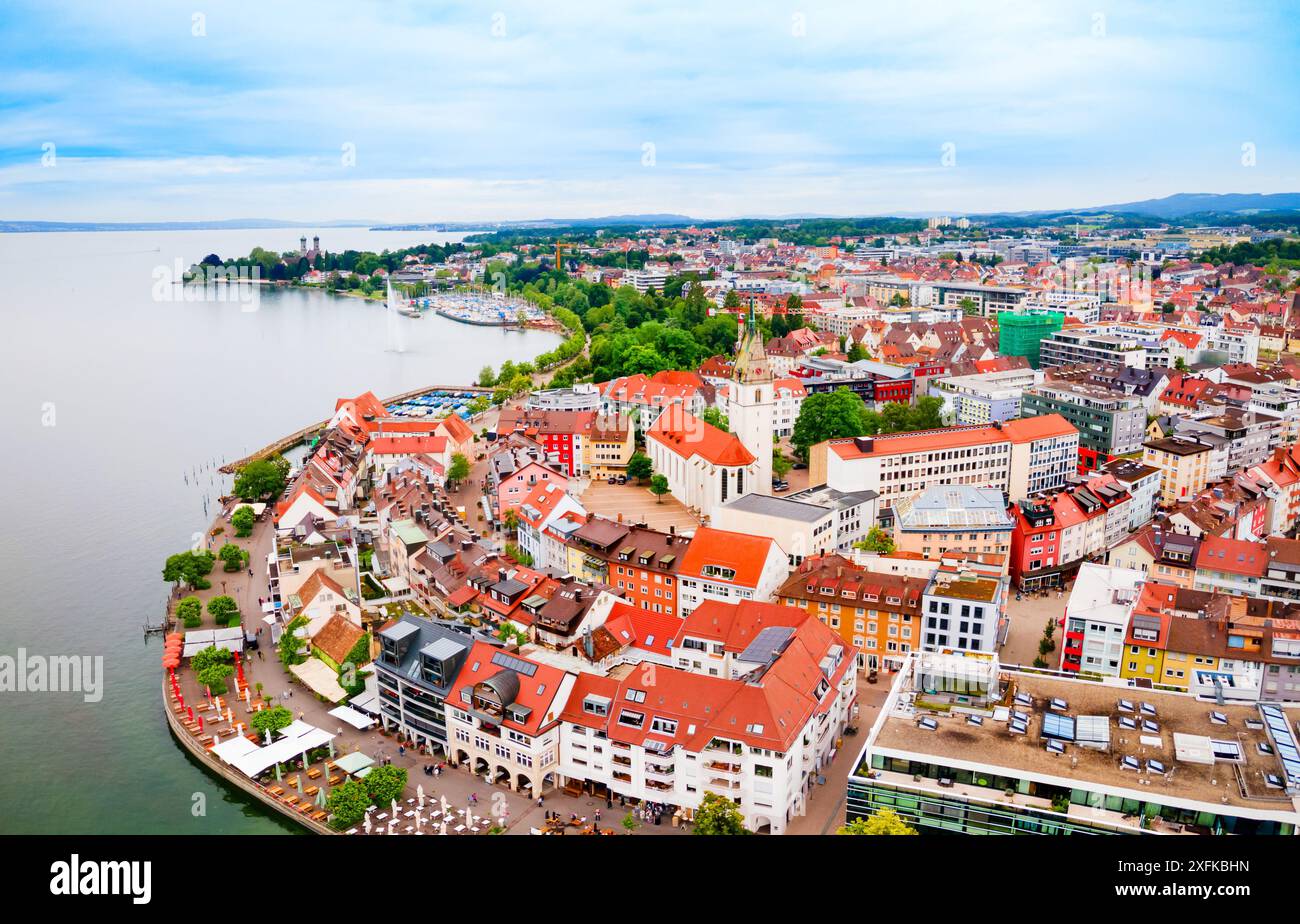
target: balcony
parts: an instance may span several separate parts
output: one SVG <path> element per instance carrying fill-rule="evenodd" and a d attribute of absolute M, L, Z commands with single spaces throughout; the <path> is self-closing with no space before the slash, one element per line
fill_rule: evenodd
<path fill-rule="evenodd" d="M 713 761 L 705 761 L 704 766 L 709 770 L 730 775 L 738 775 L 743 772 L 743 768 L 741 764 L 737 763 L 729 763 L 715 760 Z"/>
<path fill-rule="evenodd" d="M 708 785 L 713 788 L 728 791 L 735 791 L 740 789 L 741 784 L 740 780 L 731 780 L 719 777 L 715 777 L 708 780 Z"/>

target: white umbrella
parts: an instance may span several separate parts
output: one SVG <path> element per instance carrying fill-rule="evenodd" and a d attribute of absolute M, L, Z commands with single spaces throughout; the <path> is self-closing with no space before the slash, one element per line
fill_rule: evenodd
<path fill-rule="evenodd" d="M 421 783 L 417 787 L 418 806 L 421 810 L 424 808 L 425 802 L 425 792 Z"/>
<path fill-rule="evenodd" d="M 451 805 L 445 795 L 440 798 L 440 802 L 443 813 L 445 815 L 449 814 L 451 810 Z"/>
<path fill-rule="evenodd" d="M 397 818 L 391 818 L 388 823 L 387 830 L 387 834 L 392 835 L 394 832 L 394 828 L 397 822 Z"/>
<path fill-rule="evenodd" d="M 372 827 L 369 812 L 367 811 L 363 818 L 363 826 L 366 834 L 370 834 Z"/>
<path fill-rule="evenodd" d="M 418 811 L 417 812 L 415 818 L 416 831 L 420 831 L 425 820 L 424 816 Z"/>
<path fill-rule="evenodd" d="M 442 821 L 441 821 L 439 833 L 440 835 L 445 836 L 447 833 L 447 823 L 445 814 Z"/>
<path fill-rule="evenodd" d="M 397 801 L 395 798 L 391 800 L 391 810 L 393 815 L 396 816 L 399 810 Z"/>
<path fill-rule="evenodd" d="M 272 732 L 269 726 L 266 730 L 266 744 L 269 746 L 272 742 Z"/>

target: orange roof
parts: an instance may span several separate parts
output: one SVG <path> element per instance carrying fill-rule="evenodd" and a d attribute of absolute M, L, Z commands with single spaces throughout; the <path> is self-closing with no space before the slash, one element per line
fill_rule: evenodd
<path fill-rule="evenodd" d="M 1264 544 L 1206 535 L 1202 539 L 1196 561 L 1197 568 L 1206 570 L 1238 574 L 1251 577 L 1262 577 L 1269 559 L 1267 548 Z"/>
<path fill-rule="evenodd" d="M 704 577 L 703 570 L 706 565 L 732 570 L 734 574 L 729 583 L 752 587 L 757 586 L 765 564 L 776 543 L 768 537 L 749 535 L 700 526 L 683 555 L 678 575 L 689 577 Z M 712 574 L 708 580 L 722 580 Z"/>
<path fill-rule="evenodd" d="M 469 425 L 457 414 L 450 414 L 439 423 L 439 429 L 445 430 L 445 435 L 454 442 L 461 443 L 473 440 L 474 436 L 473 432 Z"/>
<path fill-rule="evenodd" d="M 723 431 L 687 412 L 673 409 L 663 412 L 648 430 L 646 435 L 686 459 L 697 455 L 716 465 L 731 466 L 745 466 L 755 461 L 755 457 L 734 434 Z"/>
<path fill-rule="evenodd" d="M 400 436 L 396 437 L 374 437 L 368 445 L 370 453 L 376 455 L 401 454 L 406 455 L 431 454 L 441 454 L 447 450 L 447 438 L 442 436 L 415 437 L 411 436 Z"/>
<path fill-rule="evenodd" d="M 1002 428 L 1013 443 L 1029 442 L 1052 437 L 1067 436 L 1078 433 L 1077 429 L 1060 414 L 1050 414 L 1009 420 L 1003 423 Z"/>
<path fill-rule="evenodd" d="M 562 686 L 566 672 L 554 667 L 522 657 L 516 653 L 507 654 L 493 645 L 478 640 L 465 658 L 465 665 L 454 682 L 452 694 L 447 697 L 448 702 L 461 703 L 461 690 L 507 672 L 514 673 L 517 678 L 517 691 L 512 702 L 530 709 L 527 721 L 520 722 L 505 716 L 498 722 L 501 726 L 534 735 L 560 718 L 553 710 L 554 701 Z M 527 665 L 530 674 L 503 665 L 521 661 Z M 504 663 L 498 664 L 493 658 L 499 655 L 505 656 L 497 659 Z"/>

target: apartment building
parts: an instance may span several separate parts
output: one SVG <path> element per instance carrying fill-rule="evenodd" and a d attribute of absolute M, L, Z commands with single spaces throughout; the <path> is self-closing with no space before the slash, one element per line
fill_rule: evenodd
<path fill-rule="evenodd" d="M 922 595 L 922 646 L 928 651 L 967 653 L 994 655 L 1004 640 L 1009 625 L 1006 614 L 1007 596 L 1007 582 L 1000 567 L 992 567 L 967 559 L 945 559 L 932 575 Z"/>
<path fill-rule="evenodd" d="M 426 746 L 446 754 L 448 741 L 444 703 L 473 643 L 469 635 L 419 617 L 404 616 L 377 631 L 380 653 L 371 666 L 376 674 L 379 716 L 384 729 L 397 730 L 411 738 L 417 747 Z"/>
<path fill-rule="evenodd" d="M 1062 415 L 1078 431 L 1080 466 L 1086 470 L 1093 470 L 1117 456 L 1137 452 L 1145 436 L 1146 410 L 1140 398 L 1115 392 L 1104 386 L 1075 381 L 1049 379 L 1042 384 L 1024 390 L 1021 401 L 1021 410 L 1024 417 L 1052 414 Z"/>
<path fill-rule="evenodd" d="M 1156 512 L 1160 501 L 1161 469 L 1132 459 L 1116 459 L 1104 464 L 1098 471 L 1114 478 L 1117 483 L 1125 488 L 1131 496 L 1129 529 L 1138 529 L 1150 521 Z"/>
<path fill-rule="evenodd" d="M 1210 479 L 1211 456 L 1214 448 L 1209 443 L 1192 438 L 1171 437 L 1143 442 L 1143 463 L 1161 471 L 1160 502 L 1163 506 L 1170 507 L 1196 494 L 1203 489 Z"/>
<path fill-rule="evenodd" d="M 577 674 L 506 650 L 488 642 L 476 641 L 461 658 L 446 703 L 449 763 L 532 798 L 554 789 L 559 781 L 560 718 L 576 682 Z"/>
<path fill-rule="evenodd" d="M 921 598 L 929 579 L 869 570 L 840 555 L 829 554 L 804 560 L 777 591 L 776 598 L 781 605 L 802 609 L 824 623 L 858 651 L 859 667 L 869 670 L 895 671 L 901 668 L 909 653 L 918 648 L 921 635 Z"/>
<path fill-rule="evenodd" d="M 1001 371 L 936 379 L 931 382 L 930 395 L 943 399 L 947 411 L 956 425 L 986 425 L 996 421 L 1004 422 L 1021 416 L 1021 399 L 1024 389 L 1031 387 L 1041 380 L 1041 374 L 1032 369 L 1013 369 Z"/>
<path fill-rule="evenodd" d="M 1065 672 L 1119 676 L 1125 635 L 1138 588 L 1146 578 L 1138 571 L 1084 562 L 1080 569 L 1065 609 L 1065 630 L 1061 648 L 1060 669 Z"/>
<path fill-rule="evenodd" d="M 677 667 L 656 667 L 652 675 L 636 670 L 618 677 L 581 673 L 561 717 L 561 770 L 568 792 L 665 804 L 687 818 L 709 792 L 735 801 L 751 831 L 781 835 L 791 821 L 805 813 L 814 781 L 830 762 L 844 729 L 856 716 L 857 653 L 834 633 L 802 610 L 761 603 L 724 604 L 709 602 L 683 624 L 671 644 Z"/>
<path fill-rule="evenodd" d="M 1138 337 L 1112 332 L 1107 325 L 1098 325 L 1091 329 L 1062 329 L 1043 339 L 1040 345 L 1040 364 L 1043 368 L 1099 363 L 1144 368 L 1147 364 L 1147 354 Z"/>
<path fill-rule="evenodd" d="M 1018 419 L 983 427 L 953 427 L 919 432 L 827 440 L 810 450 L 810 483 L 848 492 L 876 491 L 881 515 L 892 510 L 899 500 L 936 485 L 966 485 L 1001 489 L 1014 500 L 1063 485 L 1067 476 L 1078 469 L 1078 431 L 1060 415 Z"/>
<path fill-rule="evenodd" d="M 672 531 L 666 533 L 637 525 L 626 524 L 592 515 L 571 535 L 568 542 L 567 572 L 587 582 L 607 585 L 622 593 L 632 606 L 655 613 L 675 615 L 679 612 L 680 594 L 679 575 L 682 557 L 691 540 Z"/>
<path fill-rule="evenodd" d="M 679 589 L 678 614 L 686 617 L 708 599 L 731 603 L 743 600 L 769 600 L 787 576 L 789 569 L 787 556 L 776 541 L 768 537 L 748 535 L 703 526 L 696 531 L 683 555 L 679 568 Z"/>

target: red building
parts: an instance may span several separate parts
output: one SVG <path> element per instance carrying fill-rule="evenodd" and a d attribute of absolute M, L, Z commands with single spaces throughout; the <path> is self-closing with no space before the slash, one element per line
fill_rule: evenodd
<path fill-rule="evenodd" d="M 596 415 L 593 411 L 519 409 L 502 413 L 498 425 L 499 434 L 520 433 L 541 444 L 551 465 L 569 477 L 577 477 L 583 473 L 584 440 L 590 439 Z"/>
<path fill-rule="evenodd" d="M 1058 522 L 1052 500 L 1024 500 L 1015 505 L 1012 511 L 1014 524 L 1011 540 L 1009 571 L 1014 584 L 1022 590 L 1035 590 L 1047 587 L 1060 586 L 1067 563 L 1060 561 L 1063 525 Z"/>

